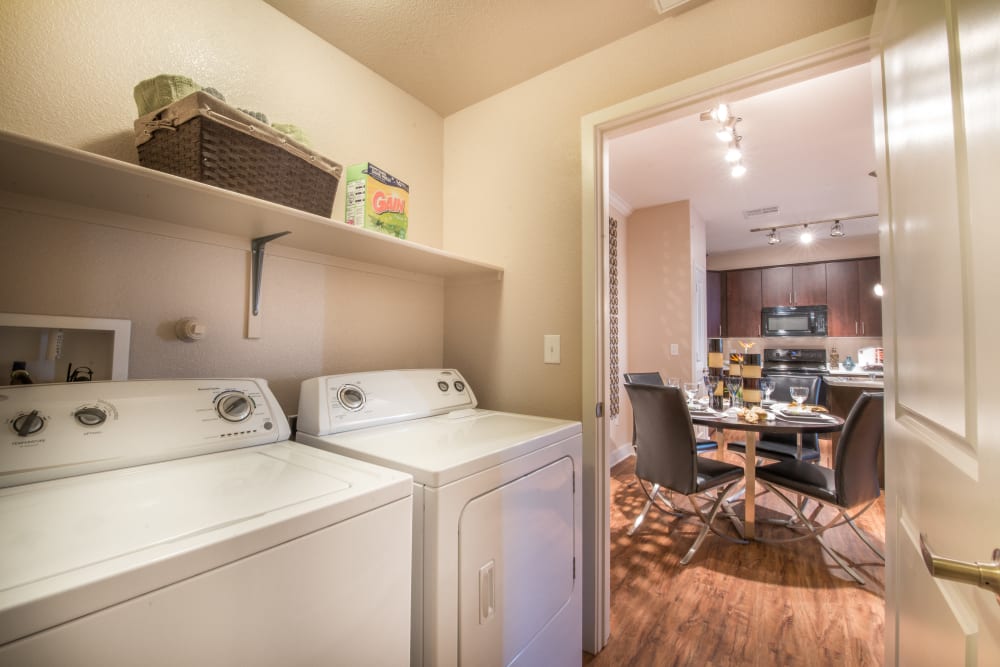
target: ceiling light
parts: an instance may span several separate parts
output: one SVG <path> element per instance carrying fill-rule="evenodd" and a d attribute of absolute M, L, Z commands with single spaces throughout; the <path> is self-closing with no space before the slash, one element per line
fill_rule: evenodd
<path fill-rule="evenodd" d="M 830 233 L 830 237 L 842 237 L 846 235 L 841 224 L 840 219 L 834 221 L 834 223 L 831 228 Z"/>
<path fill-rule="evenodd" d="M 780 225 L 770 225 L 753 228 L 748 231 L 752 233 L 761 232 L 768 232 L 770 238 L 770 232 L 777 230 L 795 227 L 803 227 L 804 231 L 800 237 L 803 243 L 811 242 L 815 236 L 808 230 L 809 225 L 832 224 L 830 233 L 831 237 L 841 237 L 846 235 L 843 226 L 843 222 L 868 219 L 878 217 L 877 213 L 843 216 L 836 218 L 812 220 L 807 222 L 803 222 Z M 766 209 L 756 209 L 743 212 L 744 217 L 750 217 L 750 214 L 756 214 L 759 210 L 762 214 L 764 211 L 777 213 L 777 207 L 770 207 Z M 742 162 L 738 162 L 736 166 L 742 166 Z M 740 174 L 745 173 L 745 168 Z"/>
<path fill-rule="evenodd" d="M 720 103 L 710 112 L 713 119 L 720 123 L 726 123 L 730 117 L 729 107 L 724 103 Z"/>
<path fill-rule="evenodd" d="M 880 283 L 876 283 L 873 288 L 873 292 L 877 297 L 881 297 L 884 295 L 884 291 L 883 287 Z"/>
<path fill-rule="evenodd" d="M 717 139 L 723 142 L 729 142 L 733 141 L 735 137 L 734 132 L 734 127 L 728 126 L 717 131 L 716 134 Z"/>
<path fill-rule="evenodd" d="M 780 237 L 776 229 L 772 229 L 768 235 L 768 244 L 774 246 L 772 245 L 777 245 L 781 243 Z"/>
<path fill-rule="evenodd" d="M 725 159 L 727 162 L 734 163 L 739 162 L 742 157 L 742 153 L 738 145 L 738 141 L 731 142 L 731 144 L 725 155 Z"/>
<path fill-rule="evenodd" d="M 731 169 L 731 176 L 735 178 L 740 178 L 745 175 L 747 170 L 745 166 L 741 162 L 737 162 Z"/>
<path fill-rule="evenodd" d="M 808 225 L 804 225 L 804 230 L 800 236 L 800 242 L 805 245 L 810 244 L 813 240 L 813 234 L 808 229 Z"/>

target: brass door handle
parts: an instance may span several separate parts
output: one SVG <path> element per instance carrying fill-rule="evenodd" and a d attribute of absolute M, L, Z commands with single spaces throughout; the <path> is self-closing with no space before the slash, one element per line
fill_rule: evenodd
<path fill-rule="evenodd" d="M 977 562 L 973 563 L 944 558 L 935 554 L 928 543 L 925 534 L 920 534 L 920 546 L 924 562 L 930 574 L 934 577 L 974 585 L 992 592 L 1000 598 L 1000 553 L 1000 549 L 995 549 L 992 556 L 994 562 Z"/>

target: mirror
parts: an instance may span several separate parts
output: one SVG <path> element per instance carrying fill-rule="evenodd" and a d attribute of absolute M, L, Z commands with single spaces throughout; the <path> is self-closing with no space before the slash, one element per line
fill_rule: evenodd
<path fill-rule="evenodd" d="M 0 313 L 0 385 L 12 384 L 12 375 L 18 382 L 27 379 L 35 383 L 45 383 L 90 380 L 126 380 L 128 375 L 131 324 L 130 320 Z"/>

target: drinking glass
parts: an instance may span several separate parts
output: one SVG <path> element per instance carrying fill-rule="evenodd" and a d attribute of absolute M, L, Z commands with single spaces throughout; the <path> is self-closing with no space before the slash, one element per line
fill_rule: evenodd
<path fill-rule="evenodd" d="M 809 393 L 809 388 L 805 386 L 792 386 L 789 391 L 791 397 L 795 403 L 797 408 L 801 408 Z"/>
<path fill-rule="evenodd" d="M 700 384 L 696 382 L 685 382 L 683 385 L 683 389 L 688 399 L 688 404 L 693 404 L 695 398 L 699 392 Z"/>
<path fill-rule="evenodd" d="M 680 382 L 678 378 L 674 377 L 669 377 L 666 381 L 666 386 L 671 387 L 680 387 Z"/>
<path fill-rule="evenodd" d="M 770 401 L 770 396 L 773 392 L 776 386 L 774 378 L 761 378 L 760 383 L 760 388 L 764 394 L 764 401 Z"/>
<path fill-rule="evenodd" d="M 737 375 L 738 376 L 728 376 L 726 381 L 730 396 L 730 407 L 739 407 L 739 400 L 738 395 L 742 386 L 742 377 Z"/>

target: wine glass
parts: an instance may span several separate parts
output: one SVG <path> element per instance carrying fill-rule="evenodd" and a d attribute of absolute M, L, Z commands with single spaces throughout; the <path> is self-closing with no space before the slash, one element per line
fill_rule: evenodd
<path fill-rule="evenodd" d="M 765 378 L 760 379 L 760 388 L 764 394 L 764 402 L 770 402 L 770 396 L 775 389 L 776 385 L 774 378 Z"/>
<path fill-rule="evenodd" d="M 671 387 L 675 387 L 680 388 L 680 382 L 678 378 L 674 377 L 669 377 L 666 381 L 666 386 Z"/>
<path fill-rule="evenodd" d="M 730 396 L 730 407 L 739 407 L 739 401 L 738 394 L 742 387 L 742 377 L 737 375 L 738 376 L 727 376 L 726 381 Z"/>
<path fill-rule="evenodd" d="M 699 392 L 700 384 L 696 382 L 685 382 L 683 385 L 683 389 L 688 399 L 688 404 L 693 404 L 695 398 Z"/>
<path fill-rule="evenodd" d="M 809 388 L 805 386 L 791 386 L 789 390 L 791 397 L 796 404 L 796 408 L 801 409 L 803 404 L 809 393 Z"/>

